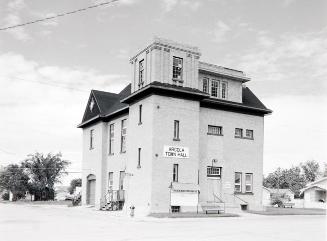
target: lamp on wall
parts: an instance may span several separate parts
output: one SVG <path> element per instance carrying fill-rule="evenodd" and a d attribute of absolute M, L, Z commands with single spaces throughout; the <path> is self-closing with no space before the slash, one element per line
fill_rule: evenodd
<path fill-rule="evenodd" d="M 212 159 L 212 166 L 214 166 L 214 164 L 218 163 L 218 159 Z"/>

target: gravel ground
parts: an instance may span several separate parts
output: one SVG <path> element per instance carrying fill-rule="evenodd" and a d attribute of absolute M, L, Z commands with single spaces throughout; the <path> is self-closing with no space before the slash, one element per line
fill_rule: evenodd
<path fill-rule="evenodd" d="M 326 215 L 304 215 L 266 216 L 246 213 L 239 217 L 195 218 L 168 218 L 138 217 L 131 218 L 117 212 L 96 211 L 90 208 L 80 207 L 72 207 L 49 205 L 21 205 L 0 203 L 0 241 L 9 241 L 28 240 L 35 241 L 82 241 L 90 240 L 94 241 L 111 240 L 131 241 L 144 240 L 163 240 L 168 241 L 172 240 L 181 241 L 185 240 L 192 241 L 206 240 L 241 241 L 253 240 L 264 241 L 326 241 Z"/>

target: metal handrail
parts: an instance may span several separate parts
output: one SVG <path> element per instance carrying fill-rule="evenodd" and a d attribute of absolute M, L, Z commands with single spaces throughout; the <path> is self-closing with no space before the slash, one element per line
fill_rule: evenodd
<path fill-rule="evenodd" d="M 234 192 L 233 196 L 237 198 L 246 204 L 248 204 L 248 202 L 244 200 L 237 196 L 236 195 Z"/>
<path fill-rule="evenodd" d="M 225 202 L 214 193 L 213 192 L 214 200 L 218 199 L 220 202 L 217 203 L 222 203 L 223 204 L 224 212 L 225 214 Z"/>

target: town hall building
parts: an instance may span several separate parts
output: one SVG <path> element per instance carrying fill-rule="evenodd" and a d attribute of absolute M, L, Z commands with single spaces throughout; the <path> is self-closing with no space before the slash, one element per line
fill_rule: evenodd
<path fill-rule="evenodd" d="M 272 112 L 261 102 L 245 84 L 251 80 L 243 72 L 199 61 L 201 54 L 199 48 L 159 38 L 155 38 L 149 45 L 130 59 L 131 73 L 130 84 L 117 94 L 92 89 L 80 127 L 83 131 L 82 198 L 82 205 L 94 205 L 97 209 L 110 210 L 127 210 L 134 209 L 136 215 L 145 215 L 153 213 L 184 212 L 193 212 L 201 210 L 210 210 L 262 209 L 263 150 L 264 136 L 264 116 Z"/>

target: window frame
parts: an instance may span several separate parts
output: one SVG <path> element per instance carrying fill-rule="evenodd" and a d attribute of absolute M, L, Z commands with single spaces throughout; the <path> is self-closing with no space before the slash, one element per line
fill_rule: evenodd
<path fill-rule="evenodd" d="M 242 193 L 242 172 L 235 172 L 234 175 L 234 192 L 237 193 Z M 238 183 L 236 183 L 236 175 L 239 175 L 240 179 L 240 182 Z M 239 186 L 239 190 L 236 189 L 236 186 Z"/>
<path fill-rule="evenodd" d="M 139 75 L 138 86 L 139 88 L 143 87 L 144 81 L 144 59 L 140 60 L 138 64 L 140 65 L 138 65 L 139 69 Z"/>
<path fill-rule="evenodd" d="M 248 193 L 253 193 L 253 173 L 245 173 L 245 192 Z M 247 183 L 246 177 L 249 176 L 251 177 L 250 183 Z M 251 187 L 249 191 L 247 191 L 247 186 L 250 186 Z"/>
<path fill-rule="evenodd" d="M 174 81 L 178 81 L 183 82 L 183 58 L 175 56 L 173 56 L 172 74 L 172 78 Z M 176 61 L 178 62 L 178 65 L 175 65 Z M 181 67 L 179 66 L 180 64 L 181 66 Z"/>
<path fill-rule="evenodd" d="M 179 176 L 179 164 L 175 164 L 177 163 L 173 164 L 173 175 L 172 182 L 178 182 Z"/>
<path fill-rule="evenodd" d="M 141 168 L 141 154 L 142 148 L 138 148 L 138 163 L 137 168 Z"/>
<path fill-rule="evenodd" d="M 246 129 L 245 137 L 248 139 L 249 139 L 253 140 L 254 138 L 254 133 L 253 129 Z M 248 134 L 250 131 L 251 135 L 249 136 Z"/>
<path fill-rule="evenodd" d="M 91 129 L 89 135 L 90 135 L 89 138 L 90 138 L 89 141 L 89 149 L 92 150 L 94 149 L 94 134 L 95 130 L 93 129 Z"/>
<path fill-rule="evenodd" d="M 142 123 L 142 111 L 143 107 L 141 103 L 139 106 L 139 121 L 138 125 L 141 125 Z"/>
<path fill-rule="evenodd" d="M 212 79 L 211 81 L 210 92 L 210 96 L 214 98 L 219 98 L 219 89 L 220 81 L 216 79 Z M 213 93 L 216 93 L 216 95 L 213 95 Z M 215 91 L 213 91 L 214 89 L 215 87 Z"/>
<path fill-rule="evenodd" d="M 114 123 L 110 123 L 112 124 L 109 124 L 109 153 L 108 151 L 109 155 L 114 155 Z"/>
<path fill-rule="evenodd" d="M 221 98 L 223 99 L 227 99 L 228 97 L 228 93 L 227 95 L 228 91 L 228 85 L 227 81 L 222 81 L 221 84 Z M 225 86 L 225 88 L 222 87 Z"/>
<path fill-rule="evenodd" d="M 120 171 L 119 182 L 119 190 L 124 190 L 124 185 L 125 171 Z"/>
<path fill-rule="evenodd" d="M 120 150 L 121 148 L 120 152 L 122 153 L 126 153 L 126 143 L 127 127 L 127 119 L 123 119 L 121 122 L 121 146 Z M 124 132 L 125 129 L 125 134 Z"/>
<path fill-rule="evenodd" d="M 208 125 L 208 128 L 207 135 L 210 135 L 223 136 L 223 127 L 221 126 Z M 212 130 L 215 128 L 217 128 L 218 132 L 216 133 L 209 131 Z"/>
<path fill-rule="evenodd" d="M 108 190 L 113 190 L 113 179 L 114 173 L 113 172 L 109 172 L 108 175 Z"/>
<path fill-rule="evenodd" d="M 209 94 L 210 91 L 209 90 L 210 83 L 209 82 L 209 78 L 207 77 L 203 77 L 202 86 L 202 91 Z"/>
<path fill-rule="evenodd" d="M 180 141 L 180 121 L 178 120 L 174 120 L 174 136 L 173 140 L 176 141 Z"/>
<path fill-rule="evenodd" d="M 210 178 L 221 178 L 221 169 L 222 169 L 221 167 L 211 166 L 207 166 L 207 177 Z"/>
<path fill-rule="evenodd" d="M 235 128 L 235 130 L 234 137 L 237 138 L 243 138 L 243 129 L 241 128 Z M 240 131 L 240 135 L 237 134 L 237 131 Z"/>

